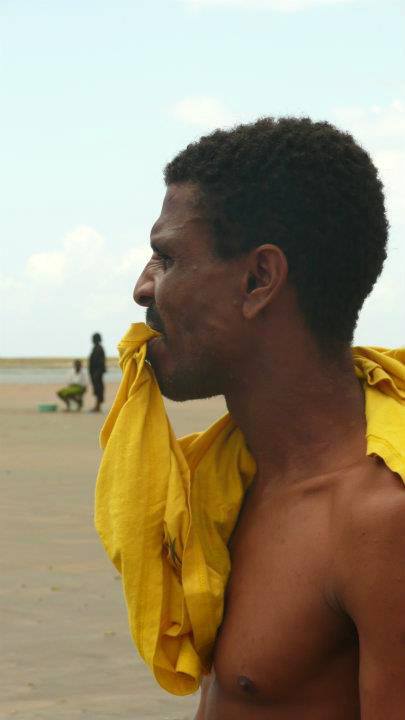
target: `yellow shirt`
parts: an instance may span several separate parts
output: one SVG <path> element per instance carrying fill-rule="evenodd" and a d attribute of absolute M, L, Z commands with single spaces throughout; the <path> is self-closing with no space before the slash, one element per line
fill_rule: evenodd
<path fill-rule="evenodd" d="M 203 673 L 209 672 L 215 637 L 222 619 L 224 592 L 230 569 L 230 561 L 227 544 L 237 519 L 246 489 L 254 478 L 256 467 L 239 430 L 227 414 L 204 432 L 176 439 L 166 414 L 162 398 L 151 368 L 145 361 L 147 341 L 158 334 L 142 323 L 132 325 L 119 346 L 123 377 L 114 403 L 101 431 L 101 442 L 104 452 L 97 480 L 95 522 L 107 553 L 122 576 L 131 633 L 139 652 L 161 686 L 171 693 L 182 695 L 197 691 Z M 367 425 L 367 453 L 381 456 L 389 468 L 405 479 L 405 350 L 390 351 L 374 348 L 353 348 L 356 375 L 364 381 Z"/>

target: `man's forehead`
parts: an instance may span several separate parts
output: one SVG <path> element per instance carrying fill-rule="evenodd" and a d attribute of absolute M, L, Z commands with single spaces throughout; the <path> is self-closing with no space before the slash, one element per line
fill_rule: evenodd
<path fill-rule="evenodd" d="M 151 230 L 151 240 L 177 238 L 186 232 L 185 231 L 189 232 L 198 225 L 201 227 L 201 223 L 205 223 L 205 215 L 198 201 L 199 193 L 195 186 L 188 184 L 181 185 L 172 185 L 168 187 L 163 203 L 161 214 L 154 224 Z"/>
<path fill-rule="evenodd" d="M 190 221 L 178 222 L 180 221 L 175 222 L 175 219 L 165 218 L 161 216 L 154 224 L 151 230 L 151 240 L 160 241 L 175 239 L 181 235 L 190 224 Z"/>
<path fill-rule="evenodd" d="M 191 220 L 178 223 L 168 221 L 164 222 L 159 219 L 153 226 L 150 236 L 150 243 L 153 249 L 157 249 L 163 252 L 179 252 L 186 247 L 188 251 L 203 247 L 211 246 L 211 234 L 206 222 L 199 220 Z"/>
<path fill-rule="evenodd" d="M 198 209 L 202 197 L 201 190 L 196 183 L 187 182 L 177 184 L 175 183 L 169 185 L 167 188 L 163 203 L 163 209 L 168 209 L 175 210 L 180 208 L 187 209 Z"/>

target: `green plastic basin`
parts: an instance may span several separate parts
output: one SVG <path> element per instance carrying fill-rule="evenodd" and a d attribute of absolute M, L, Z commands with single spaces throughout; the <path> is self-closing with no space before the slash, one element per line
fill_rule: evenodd
<path fill-rule="evenodd" d="M 47 403 L 41 403 L 39 404 L 38 405 L 38 411 L 43 413 L 44 412 L 56 412 L 58 407 L 57 404 Z"/>

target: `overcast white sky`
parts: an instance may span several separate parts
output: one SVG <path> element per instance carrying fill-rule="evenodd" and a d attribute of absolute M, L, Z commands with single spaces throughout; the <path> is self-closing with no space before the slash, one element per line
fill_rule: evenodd
<path fill-rule="evenodd" d="M 316 119 L 327 119 L 348 130 L 371 152 L 384 180 L 391 227 L 389 258 L 383 276 L 362 312 L 356 338 L 358 344 L 405 345 L 405 0 L 209 0 L 84 0 L 80 3 L 69 0 L 2 0 L 0 8 L 0 37 L 2 52 L 0 91 L 2 123 L 0 177 L 1 206 L 0 221 L 1 252 L 0 285 L 1 356 L 82 355 L 89 351 L 89 336 L 96 330 L 103 334 L 107 352 L 114 355 L 116 344 L 130 322 L 143 319 L 143 312 L 132 303 L 132 288 L 149 252 L 149 229 L 158 215 L 163 195 L 162 167 L 179 150 L 208 130 L 265 115 L 307 114 Z"/>

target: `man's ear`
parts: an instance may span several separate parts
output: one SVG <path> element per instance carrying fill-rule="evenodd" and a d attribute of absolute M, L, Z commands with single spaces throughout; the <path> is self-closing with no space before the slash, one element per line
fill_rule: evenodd
<path fill-rule="evenodd" d="M 245 319 L 252 319 L 272 302 L 285 284 L 288 274 L 288 265 L 286 257 L 284 253 L 278 246 L 270 244 L 266 244 L 258 247 L 250 252 L 247 268 L 242 281 L 243 285 L 242 289 L 244 297 L 242 308 Z"/>

